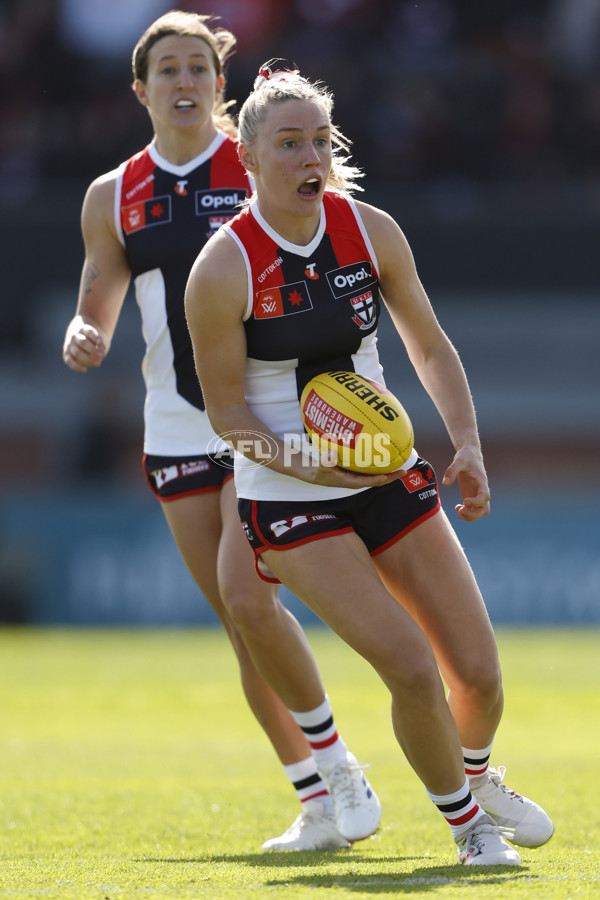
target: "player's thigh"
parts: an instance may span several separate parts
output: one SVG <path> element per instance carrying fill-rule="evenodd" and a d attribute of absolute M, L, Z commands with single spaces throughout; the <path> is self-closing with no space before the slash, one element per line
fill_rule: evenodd
<path fill-rule="evenodd" d="M 222 530 L 220 496 L 220 490 L 215 490 L 181 497 L 161 504 L 164 513 L 180 553 L 189 571 L 202 592 L 220 616 L 221 605 L 217 577 L 217 559 Z"/>
<path fill-rule="evenodd" d="M 256 572 L 254 554 L 243 531 L 238 511 L 238 504 L 233 481 L 229 481 L 223 485 L 220 499 L 221 503 L 222 535 L 219 548 L 218 573 L 221 592 L 227 606 L 236 614 L 243 614 L 244 618 L 248 616 L 262 616 L 278 602 L 278 586 L 261 580 Z"/>
<path fill-rule="evenodd" d="M 478 679 L 494 680 L 500 676 L 495 636 L 479 588 L 468 560 L 444 512 L 440 510 L 436 515 L 422 523 L 389 548 L 374 557 L 374 562 L 383 581 L 397 600 L 410 614 L 423 630 L 430 641 L 445 680 L 450 687 L 472 683 Z"/>
<path fill-rule="evenodd" d="M 390 674 L 411 679 L 430 676 L 431 648 L 421 630 L 401 606 L 396 602 L 380 579 L 362 540 L 354 532 L 311 541 L 285 550 L 267 550 L 261 555 L 274 574 L 347 643 L 373 664 L 383 677 Z"/>

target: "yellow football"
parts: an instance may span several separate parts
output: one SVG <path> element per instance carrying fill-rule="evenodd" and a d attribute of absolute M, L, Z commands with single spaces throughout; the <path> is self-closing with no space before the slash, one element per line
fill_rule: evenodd
<path fill-rule="evenodd" d="M 347 371 L 328 371 L 313 377 L 306 385 L 301 396 L 301 410 L 305 428 L 313 443 L 322 452 L 336 450 L 339 467 L 365 474 L 379 474 L 392 472 L 402 467 L 411 454 L 414 444 L 413 428 L 409 417 L 399 400 L 389 390 L 379 383 L 356 373 Z"/>

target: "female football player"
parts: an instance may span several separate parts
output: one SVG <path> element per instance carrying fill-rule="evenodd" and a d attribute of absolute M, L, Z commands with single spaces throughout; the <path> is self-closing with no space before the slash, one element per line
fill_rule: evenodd
<path fill-rule="evenodd" d="M 239 524 L 231 469 L 218 451 L 198 383 L 184 309 L 184 290 L 189 271 L 199 251 L 251 192 L 251 181 L 238 159 L 234 124 L 226 109 L 224 64 L 234 48 L 235 37 L 224 29 L 211 27 L 211 17 L 174 10 L 155 21 L 140 38 L 133 53 L 133 88 L 138 100 L 148 111 L 155 134 L 150 144 L 114 170 L 94 180 L 87 192 L 81 213 L 85 255 L 76 315 L 67 328 L 63 351 L 65 364 L 78 373 L 101 365 L 107 355 L 132 275 L 147 348 L 142 367 L 146 385 L 144 463 L 148 483 L 159 501 L 180 552 L 195 581 L 219 617 L 237 654 L 243 688 L 251 709 L 266 732 L 302 804 L 300 815 L 285 833 L 264 843 L 264 848 L 310 850 L 344 847 L 375 832 L 382 814 L 379 801 L 338 732 L 309 645 L 296 619 L 278 602 L 277 589 L 262 582 L 255 574 L 252 555 Z M 274 637 L 285 621 L 291 665 L 301 687 L 295 718 L 257 672 L 254 661 L 221 601 L 217 571 L 237 607 L 238 620 L 253 639 L 252 655 L 265 655 L 261 665 L 267 670 Z M 320 776 L 327 772 L 328 788 Z"/>
<path fill-rule="evenodd" d="M 380 382 L 383 378 L 376 347 L 377 317 L 384 301 L 419 377 L 440 412 L 456 452 L 442 479 L 446 486 L 458 480 L 463 500 L 456 508 L 460 519 L 472 522 L 489 513 L 489 491 L 467 379 L 455 349 L 439 325 L 416 272 L 411 251 L 398 225 L 385 212 L 350 198 L 358 172 L 348 162 L 346 139 L 331 122 L 332 97 L 322 85 L 310 83 L 296 71 L 273 71 L 265 64 L 239 115 L 239 155 L 255 186 L 253 200 L 202 249 L 185 291 L 187 316 L 208 413 L 214 428 L 240 451 L 234 470 L 240 517 L 263 577 L 284 583 L 375 668 L 392 695 L 392 724 L 400 746 L 451 829 L 461 862 L 471 865 L 519 864 L 520 855 L 508 842 L 534 847 L 548 840 L 554 828 L 540 806 L 506 788 L 488 760 L 504 703 L 495 637 L 470 566 L 440 505 L 435 472 L 416 452 L 401 471 L 387 475 L 362 475 L 332 466 L 330 460 L 290 451 L 304 432 L 299 399 L 305 385 L 316 373 L 346 369 Z M 255 656 L 260 671 L 291 710 L 303 702 L 302 684 L 293 676 L 292 629 L 283 619 L 266 667 Z M 253 640 L 238 613 L 236 601 L 224 583 L 222 595 L 252 654 Z M 263 435 L 264 444 L 258 453 L 248 435 Z M 356 303 L 371 310 L 370 316 L 356 316 Z M 440 671 L 450 690 L 446 698 Z"/>

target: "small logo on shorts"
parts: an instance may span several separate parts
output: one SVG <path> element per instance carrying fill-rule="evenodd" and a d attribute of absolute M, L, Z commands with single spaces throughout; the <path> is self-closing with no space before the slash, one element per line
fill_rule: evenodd
<path fill-rule="evenodd" d="M 432 481 L 434 477 L 432 469 L 428 468 L 426 472 L 427 479 L 416 469 L 410 471 L 399 479 L 411 494 L 429 487 L 430 491 L 423 495 L 420 495 L 420 499 L 424 499 L 429 496 L 434 496 L 437 492 L 434 484 L 432 487 Z"/>
<path fill-rule="evenodd" d="M 274 535 L 278 538 L 293 529 L 301 525 L 324 520 L 334 520 L 338 517 L 332 514 L 322 513 L 318 514 L 299 515 L 287 518 L 270 523 L 270 528 Z"/>
<path fill-rule="evenodd" d="M 166 484 L 177 479 L 207 471 L 210 467 L 206 460 L 198 460 L 180 464 L 176 464 L 152 471 L 151 474 L 155 481 L 157 489 L 161 489 Z"/>

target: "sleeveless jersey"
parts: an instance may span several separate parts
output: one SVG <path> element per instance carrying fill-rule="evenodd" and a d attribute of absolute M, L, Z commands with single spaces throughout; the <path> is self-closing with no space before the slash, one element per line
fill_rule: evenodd
<path fill-rule="evenodd" d="M 358 209 L 349 197 L 329 191 L 324 194 L 319 228 L 313 240 L 306 246 L 294 245 L 279 236 L 267 223 L 254 202 L 224 227 L 243 253 L 248 275 L 248 299 L 244 323 L 247 341 L 246 400 L 251 410 L 279 437 L 298 446 L 300 436 L 305 435 L 299 401 L 304 386 L 315 375 L 331 369 L 344 369 L 383 382 L 383 372 L 375 345 L 380 307 L 377 258 Z M 356 490 L 313 485 L 257 464 L 245 458 L 236 458 L 236 491 L 241 498 L 269 500 L 320 500 L 352 495 Z M 407 465 L 413 465 L 418 455 L 414 453 Z"/>
<path fill-rule="evenodd" d="M 118 168 L 115 196 L 115 216 L 117 232 L 123 244 L 132 273 L 146 347 L 142 370 L 146 386 L 144 451 L 149 454 L 163 456 L 201 455 L 214 434 L 207 416 L 195 368 L 192 347 L 185 316 L 184 293 L 190 270 L 198 254 L 211 235 L 236 213 L 235 207 L 252 192 L 249 179 L 238 159 L 236 141 L 220 132 L 203 153 L 183 166 L 175 166 L 160 156 L 153 142 Z"/>

